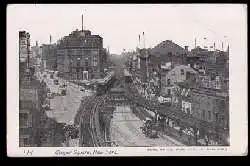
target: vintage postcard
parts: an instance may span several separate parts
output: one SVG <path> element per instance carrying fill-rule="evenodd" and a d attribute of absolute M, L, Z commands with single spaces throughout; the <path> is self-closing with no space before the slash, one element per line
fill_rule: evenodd
<path fill-rule="evenodd" d="M 243 156 L 248 154 L 247 73 L 247 5 L 241 4 L 111 4 L 80 4 L 76 5 L 44 4 L 33 4 L 17 5 L 13 4 L 7 6 L 7 150 L 9 157 L 54 157 L 125 156 L 191 156 L 236 155 Z"/>

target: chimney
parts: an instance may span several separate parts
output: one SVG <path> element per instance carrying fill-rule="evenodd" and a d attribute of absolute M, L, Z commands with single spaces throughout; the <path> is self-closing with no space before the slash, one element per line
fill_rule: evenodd
<path fill-rule="evenodd" d="M 188 46 L 185 46 L 185 50 L 188 51 Z"/>

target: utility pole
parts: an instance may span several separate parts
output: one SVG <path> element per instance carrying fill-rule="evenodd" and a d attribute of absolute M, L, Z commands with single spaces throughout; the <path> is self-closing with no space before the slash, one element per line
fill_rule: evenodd
<path fill-rule="evenodd" d="M 82 16 L 82 32 L 84 28 L 83 27 L 83 13 Z"/>
<path fill-rule="evenodd" d="M 52 136 L 51 134 L 52 140 L 52 147 L 54 144 L 54 133 L 55 135 L 54 129 L 55 131 L 55 125 L 54 120 L 53 122 L 55 115 L 54 117 L 54 112 L 52 109 L 52 118 L 53 116 L 52 121 Z M 49 43 L 50 41 L 49 46 L 49 56 L 48 58 L 47 56 L 47 61 L 49 57 L 50 58 L 51 55 L 51 53 L 50 55 L 51 49 L 52 37 L 50 33 L 50 39 Z"/>
<path fill-rule="evenodd" d="M 145 42 L 145 35 L 143 31 L 143 38 L 144 42 L 143 40 L 144 47 L 143 45 L 145 51 L 146 61 L 146 70 L 147 74 L 146 72 L 147 76 L 146 74 L 147 77 L 146 78 L 147 82 L 149 78 L 148 67 L 148 53 L 146 49 L 145 44 L 146 40 Z"/>
<path fill-rule="evenodd" d="M 195 39 L 195 49 L 196 47 L 196 37 Z"/>
<path fill-rule="evenodd" d="M 138 46 L 139 50 L 140 48 L 140 36 L 139 34 Z"/>

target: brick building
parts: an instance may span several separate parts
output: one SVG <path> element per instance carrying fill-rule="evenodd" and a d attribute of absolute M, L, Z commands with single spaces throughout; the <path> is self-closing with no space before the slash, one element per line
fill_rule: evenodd
<path fill-rule="evenodd" d="M 163 90 L 162 89 L 162 80 L 166 81 L 164 78 L 167 72 L 172 69 L 176 66 L 180 65 L 185 64 L 185 58 L 189 53 L 187 47 L 185 49 L 176 44 L 169 40 L 167 40 L 158 44 L 158 45 L 151 49 L 141 49 L 139 53 L 140 71 L 139 73 L 141 77 L 141 80 L 144 81 L 148 76 L 148 81 L 151 82 L 157 83 L 157 93 L 158 93 Z M 165 65 L 167 64 L 168 66 Z M 165 69 L 168 68 L 167 70 Z"/>
<path fill-rule="evenodd" d="M 107 60 L 106 52 L 103 48 L 103 38 L 98 35 L 92 35 L 90 30 L 82 30 L 80 31 L 76 30 L 58 42 L 57 47 L 57 70 L 64 75 L 65 79 L 76 80 L 74 79 L 87 80 L 98 78 L 102 76 L 105 61 Z"/>

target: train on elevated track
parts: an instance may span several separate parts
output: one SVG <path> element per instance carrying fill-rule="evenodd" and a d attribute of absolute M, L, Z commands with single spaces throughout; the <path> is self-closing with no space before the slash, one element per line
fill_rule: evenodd
<path fill-rule="evenodd" d="M 117 82 L 117 79 L 115 75 L 115 73 L 116 72 L 112 71 L 111 72 L 107 74 L 107 76 L 103 79 L 101 79 L 97 80 L 96 85 L 96 95 L 99 96 L 106 94 L 112 87 L 115 82 L 116 80 Z"/>

